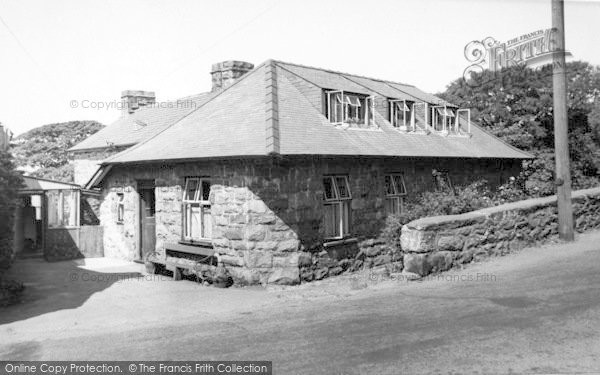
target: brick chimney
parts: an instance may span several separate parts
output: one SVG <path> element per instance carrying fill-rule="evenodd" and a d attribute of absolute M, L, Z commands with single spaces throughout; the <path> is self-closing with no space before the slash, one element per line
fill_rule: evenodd
<path fill-rule="evenodd" d="M 254 68 L 253 64 L 247 62 L 230 60 L 228 61 L 220 62 L 212 65 L 211 75 L 212 77 L 212 91 L 215 92 L 223 89 L 231 85 L 239 78 Z"/>
<path fill-rule="evenodd" d="M 122 108 L 122 113 L 125 115 L 130 114 L 134 112 L 141 107 L 155 103 L 155 92 L 135 90 L 126 90 L 121 92 Z"/>

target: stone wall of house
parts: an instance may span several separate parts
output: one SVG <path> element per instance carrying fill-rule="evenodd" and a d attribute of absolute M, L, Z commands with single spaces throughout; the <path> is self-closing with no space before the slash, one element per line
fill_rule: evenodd
<path fill-rule="evenodd" d="M 483 259 L 492 256 L 503 255 L 533 245 L 557 238 L 557 217 L 556 196 L 543 198 L 531 199 L 457 215 L 430 217 L 413 221 L 402 227 L 401 242 L 404 271 L 424 275 L 446 270 L 460 264 Z M 576 231 L 581 232 L 586 230 L 600 228 L 600 187 L 572 192 L 572 197 Z"/>
<path fill-rule="evenodd" d="M 208 161 L 167 165 L 151 164 L 135 167 L 114 167 L 104 182 L 100 219 L 104 229 L 105 256 L 139 260 L 139 207 L 136 180 L 154 179 L 156 186 L 156 249 L 160 257 L 164 257 L 164 243 L 180 241 L 182 227 L 181 196 L 186 177 L 205 177 L 211 180 L 212 245 L 238 284 L 271 283 L 294 283 L 318 279 L 365 266 L 394 266 L 402 259 L 398 249 L 388 249 L 377 237 L 385 222 L 384 201 L 384 174 L 404 172 L 408 194 L 433 189 L 431 169 L 448 170 L 455 184 L 470 182 L 473 177 L 488 178 L 493 184 L 518 173 L 520 162 L 444 159 L 336 158 L 258 158 L 257 159 Z M 351 239 L 334 244 L 324 244 L 323 222 L 323 194 L 322 177 L 329 174 L 348 174 L 352 194 L 351 211 Z M 116 204 L 119 191 L 125 195 L 125 221 L 116 223 Z"/>

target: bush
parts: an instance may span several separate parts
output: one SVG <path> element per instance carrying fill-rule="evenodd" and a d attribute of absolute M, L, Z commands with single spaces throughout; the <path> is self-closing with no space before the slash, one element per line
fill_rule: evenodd
<path fill-rule="evenodd" d="M 418 195 L 412 200 L 407 200 L 404 205 L 404 209 L 402 213 L 398 215 L 389 215 L 386 220 L 386 224 L 382 231 L 381 235 L 385 240 L 388 246 L 397 247 L 401 247 L 399 242 L 402 226 L 409 222 L 423 217 L 443 215 L 451 215 L 463 213 L 487 207 L 493 206 L 495 202 L 486 180 L 479 180 L 465 186 L 458 186 L 453 191 L 430 191 L 424 192 Z"/>
<path fill-rule="evenodd" d="M 14 214 L 17 202 L 17 190 L 23 183 L 21 175 L 15 170 L 11 154 L 5 151 L 0 151 L 0 245 L 0 279 L 5 270 L 11 266 L 15 253 L 13 228 L 14 226 Z"/>

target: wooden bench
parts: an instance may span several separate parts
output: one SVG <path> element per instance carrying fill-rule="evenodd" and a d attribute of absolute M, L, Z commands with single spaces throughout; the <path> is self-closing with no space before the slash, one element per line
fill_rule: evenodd
<path fill-rule="evenodd" d="M 177 262 L 168 260 L 168 252 L 175 252 L 203 256 L 207 258 L 215 256 L 216 252 L 211 247 L 191 245 L 180 243 L 167 243 L 165 246 L 165 265 L 167 270 L 173 272 L 173 279 L 177 281 L 181 280 L 182 276 L 182 271 L 185 269 L 192 271 L 196 271 L 195 267 Z"/>

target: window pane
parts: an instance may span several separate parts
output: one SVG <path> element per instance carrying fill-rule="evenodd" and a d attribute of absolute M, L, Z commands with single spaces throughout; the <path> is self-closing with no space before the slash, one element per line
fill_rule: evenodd
<path fill-rule="evenodd" d="M 197 188 L 198 188 L 198 179 L 186 179 L 186 184 L 184 192 L 183 200 L 194 201 Z"/>
<path fill-rule="evenodd" d="M 76 205 L 76 201 L 77 195 L 76 191 L 63 190 L 63 226 L 77 226 L 76 219 L 77 212 Z"/>
<path fill-rule="evenodd" d="M 350 201 L 345 201 L 340 204 L 341 212 L 341 218 L 342 232 L 339 236 L 344 236 L 348 234 L 349 234 L 350 214 Z"/>
<path fill-rule="evenodd" d="M 201 238 L 201 210 L 199 205 L 191 205 L 190 214 L 190 223 L 189 227 L 190 231 L 189 236 L 193 239 L 197 239 Z"/>
<path fill-rule="evenodd" d="M 394 175 L 393 177 L 396 194 L 406 194 L 406 190 L 404 185 L 403 176 L 401 175 Z"/>
<path fill-rule="evenodd" d="M 119 203 L 118 205 L 117 220 L 121 222 L 124 221 L 124 207 L 122 203 Z"/>
<path fill-rule="evenodd" d="M 62 210 L 62 207 L 59 208 L 59 192 L 56 190 L 51 190 L 47 192 L 48 210 L 48 225 L 51 227 L 56 227 L 62 224 L 59 219 L 59 209 Z"/>
<path fill-rule="evenodd" d="M 344 106 L 342 102 L 342 95 L 341 91 L 336 93 L 329 93 L 329 106 L 330 104 L 329 113 L 329 117 L 330 121 L 335 123 L 342 122 L 343 116 L 343 108 Z"/>
<path fill-rule="evenodd" d="M 210 191 L 210 187 L 211 185 L 209 180 L 202 180 L 202 184 L 201 182 L 202 188 L 202 200 L 207 201 L 209 200 Z"/>
<path fill-rule="evenodd" d="M 349 95 L 348 97 L 347 95 L 347 100 L 348 104 L 352 106 L 356 106 L 360 107 L 361 105 L 359 98 L 357 96 L 353 96 Z"/>
<path fill-rule="evenodd" d="M 329 200 L 337 198 L 337 196 L 335 192 L 333 182 L 331 177 L 326 177 L 324 178 L 323 179 L 323 183 L 325 198 L 327 200 Z"/>
<path fill-rule="evenodd" d="M 385 178 L 385 187 L 386 195 L 394 195 L 394 187 L 392 183 L 392 176 L 390 175 L 386 175 Z"/>
<path fill-rule="evenodd" d="M 342 198 L 348 198 L 350 197 L 350 193 L 347 178 L 345 177 L 337 177 L 336 179 L 336 183 L 339 196 L 340 200 Z"/>
<path fill-rule="evenodd" d="M 325 237 L 328 238 L 340 237 L 340 233 L 339 231 L 340 227 L 339 222 L 339 204 L 328 204 L 324 205 L 324 221 Z"/>
<path fill-rule="evenodd" d="M 202 227 L 203 233 L 202 237 L 205 238 L 212 238 L 212 225 L 211 208 L 209 205 L 205 205 L 202 209 Z"/>

